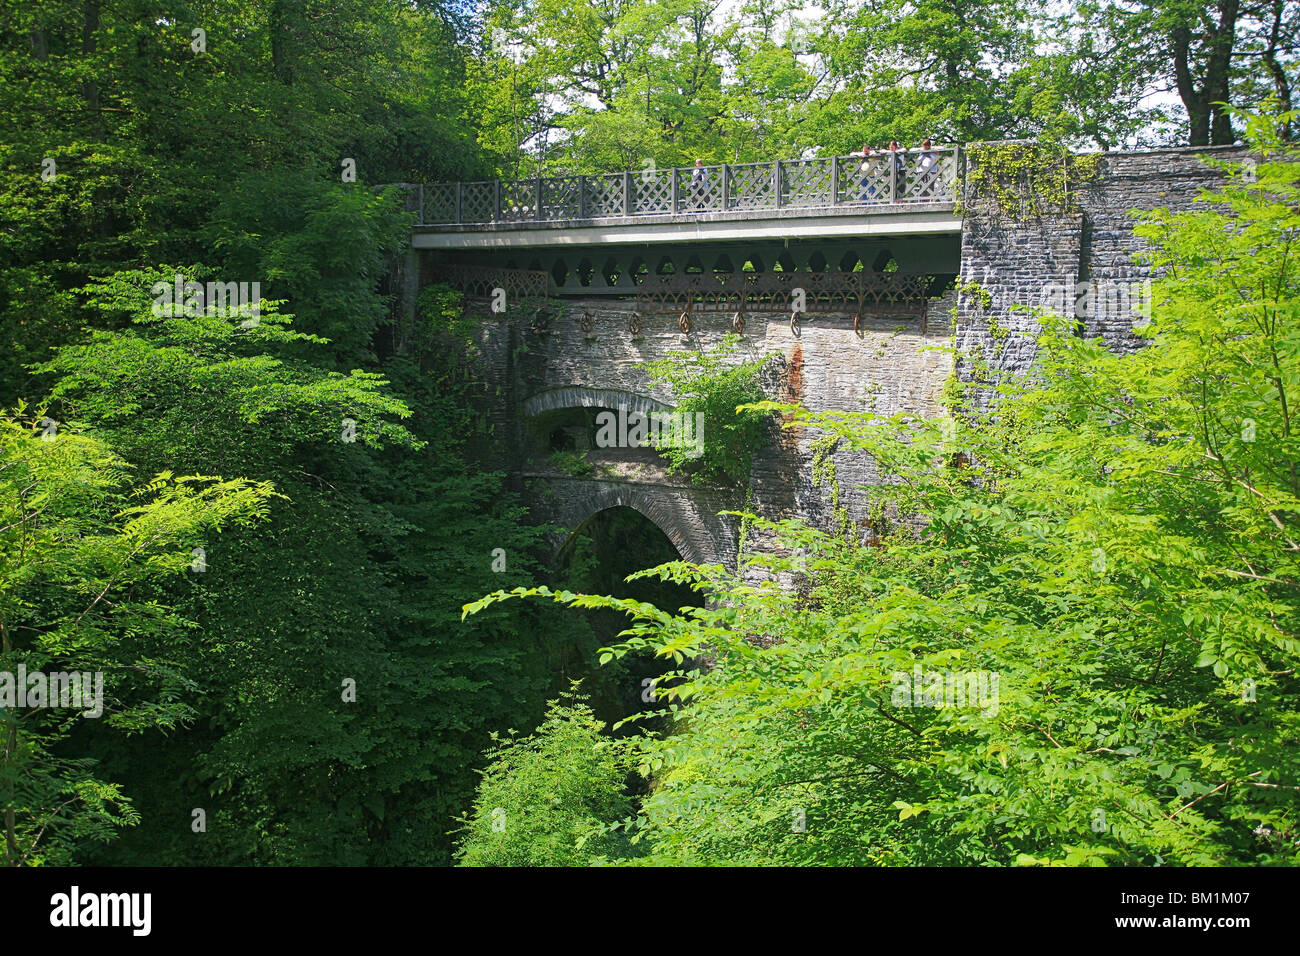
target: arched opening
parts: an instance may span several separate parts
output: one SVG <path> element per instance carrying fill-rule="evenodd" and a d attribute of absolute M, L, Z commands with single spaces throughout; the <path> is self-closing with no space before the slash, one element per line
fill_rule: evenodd
<path fill-rule="evenodd" d="M 556 556 L 557 570 L 564 587 L 576 591 L 604 594 L 651 603 L 667 611 L 699 604 L 699 597 L 686 586 L 657 580 L 625 581 L 628 574 L 682 558 L 666 533 L 640 511 L 626 506 L 614 506 L 594 513 L 572 533 Z M 637 713 L 666 711 L 667 703 L 653 693 L 663 685 L 663 676 L 676 665 L 649 653 L 624 656 L 601 666 L 598 661 L 598 649 L 618 642 L 618 634 L 629 625 L 628 616 L 618 611 L 598 609 L 585 612 L 593 643 L 559 664 L 563 681 L 580 679 L 598 717 L 611 724 Z M 647 729 L 658 729 L 656 717 Z"/>
<path fill-rule="evenodd" d="M 602 477 L 627 478 L 630 471 L 645 477 L 645 468 L 662 471 L 666 464 L 654 441 L 659 419 L 670 408 L 644 396 L 625 392 L 568 387 L 540 393 L 526 401 L 523 409 L 526 426 L 520 451 L 528 469 L 583 478 Z"/>
<path fill-rule="evenodd" d="M 603 275 L 607 281 L 608 286 L 616 286 L 622 273 L 617 260 L 611 257 L 606 262 L 602 271 Z"/>
<path fill-rule="evenodd" d="M 884 249 L 873 259 L 872 270 L 878 273 L 889 274 L 897 271 L 899 267 L 895 257 L 889 249 Z"/>
<path fill-rule="evenodd" d="M 525 455 L 531 467 L 546 471 L 552 471 L 575 477 L 586 477 L 590 475 L 592 467 L 588 457 L 593 448 L 592 437 L 595 431 L 594 425 L 596 409 L 581 407 L 569 407 L 548 410 L 529 418 L 526 436 Z"/>

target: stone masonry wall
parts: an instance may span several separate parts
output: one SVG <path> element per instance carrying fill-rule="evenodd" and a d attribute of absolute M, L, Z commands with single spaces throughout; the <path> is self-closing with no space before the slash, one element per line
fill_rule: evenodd
<path fill-rule="evenodd" d="M 1134 260 L 1147 244 L 1132 232 L 1140 220 L 1136 212 L 1163 207 L 1178 211 L 1194 208 L 1197 194 L 1222 182 L 1223 173 L 1201 158 L 1239 162 L 1247 153 L 1238 147 L 1171 149 L 1101 154 L 1096 183 L 1077 195 L 1078 212 L 1019 221 L 973 213 L 963 223 L 960 275 L 964 283 L 975 283 L 984 291 L 961 295 L 955 341 L 964 357 L 957 366 L 962 379 L 970 381 L 974 356 L 981 356 L 996 376 L 1026 373 L 1034 358 L 1037 323 L 1023 307 L 1065 305 L 1068 314 L 1076 311 L 1076 283 L 1089 283 L 1101 294 L 1088 296 L 1077 308 L 1081 331 L 1087 337 L 1102 336 L 1109 348 L 1126 351 L 1139 347 L 1141 341 L 1131 330 L 1144 321 L 1150 302 L 1144 281 L 1152 277 L 1148 266 Z M 986 403 L 987 391 L 976 396 Z"/>
<path fill-rule="evenodd" d="M 942 349 L 950 340 L 955 293 L 930 303 L 924 324 L 919 316 L 866 315 L 856 333 L 850 315 L 813 315 L 792 331 L 788 314 L 750 314 L 734 363 L 769 356 L 764 388 L 772 399 L 798 402 L 815 411 L 868 411 L 883 415 L 905 412 L 927 416 L 938 415 L 938 394 L 952 367 Z M 697 316 L 690 334 L 683 335 L 673 314 L 642 315 L 635 335 L 629 328 L 630 309 L 597 299 L 573 302 L 543 331 L 530 331 L 527 318 L 510 314 L 483 322 L 479 343 L 489 379 L 504 384 L 491 416 L 513 447 L 523 447 L 523 425 L 518 412 L 525 402 L 555 391 L 575 388 L 628 393 L 671 404 L 672 394 L 653 388 L 638 363 L 665 357 L 674 350 L 704 350 L 718 345 L 730 329 L 728 314 Z M 805 430 L 773 427 L 769 444 L 756 455 L 752 470 L 752 509 L 773 519 L 801 517 L 823 527 L 831 527 L 830 489 L 814 487 L 812 441 L 816 436 Z M 730 536 L 730 543 L 712 558 L 734 566 L 736 522 L 713 523 L 674 503 L 684 494 L 737 510 L 745 506 L 744 494 L 682 489 L 674 483 L 662 486 L 663 507 L 695 526 L 667 532 L 692 541 Z M 872 460 L 838 451 L 834 455 L 844 508 L 857 520 L 866 512 L 866 493 L 859 489 L 879 481 Z M 548 501 L 533 501 L 537 513 L 572 518 L 586 509 L 564 498 L 590 494 L 591 481 L 551 482 Z M 579 320 L 585 310 L 593 319 L 593 329 L 584 333 Z"/>

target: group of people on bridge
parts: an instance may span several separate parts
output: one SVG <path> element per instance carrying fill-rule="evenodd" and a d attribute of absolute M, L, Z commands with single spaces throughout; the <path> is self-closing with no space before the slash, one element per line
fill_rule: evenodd
<path fill-rule="evenodd" d="M 861 158 L 860 202 L 891 201 L 906 194 L 910 198 L 925 198 L 933 195 L 939 176 L 939 163 L 931 139 L 925 137 L 915 151 L 900 147 L 896 140 L 891 140 L 886 148 L 878 150 L 867 144 L 861 150 L 850 153 L 850 157 Z M 909 189 L 907 154 L 913 151 L 917 154 L 912 170 L 912 178 Z M 892 196 L 889 185 L 891 172 L 894 180 Z"/>

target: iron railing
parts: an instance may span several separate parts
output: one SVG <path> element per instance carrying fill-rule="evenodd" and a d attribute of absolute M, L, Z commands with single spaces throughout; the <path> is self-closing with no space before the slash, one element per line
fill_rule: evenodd
<path fill-rule="evenodd" d="M 924 150 L 914 149 L 880 153 L 868 158 L 850 156 L 663 169 L 652 167 L 633 172 L 423 185 L 418 187 L 419 225 L 433 225 L 544 222 L 734 211 L 953 202 L 957 197 L 962 158 L 958 146 Z"/>

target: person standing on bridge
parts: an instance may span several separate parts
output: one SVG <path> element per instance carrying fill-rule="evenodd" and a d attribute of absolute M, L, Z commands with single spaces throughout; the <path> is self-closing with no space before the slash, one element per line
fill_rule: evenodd
<path fill-rule="evenodd" d="M 932 142 L 928 137 L 922 140 L 917 168 L 918 173 L 916 196 L 921 197 L 929 197 L 934 190 L 938 174 L 937 158 L 932 147 Z"/>
<path fill-rule="evenodd" d="M 896 140 L 891 140 L 888 147 L 888 152 L 891 159 L 891 168 L 894 186 L 891 192 L 891 201 L 895 201 L 904 193 L 905 185 L 906 169 L 904 155 L 906 150 L 902 150 Z"/>
<path fill-rule="evenodd" d="M 861 157 L 863 161 L 860 165 L 861 178 L 860 183 L 861 188 L 860 201 L 866 204 L 875 198 L 876 190 L 872 177 L 875 165 L 875 153 L 871 145 L 864 145 L 861 151 L 850 152 L 850 157 Z"/>
<path fill-rule="evenodd" d="M 691 176 L 690 191 L 694 208 L 699 209 L 705 208 L 707 202 L 709 186 L 708 177 L 708 171 L 703 165 L 702 159 L 697 158 Z"/>

